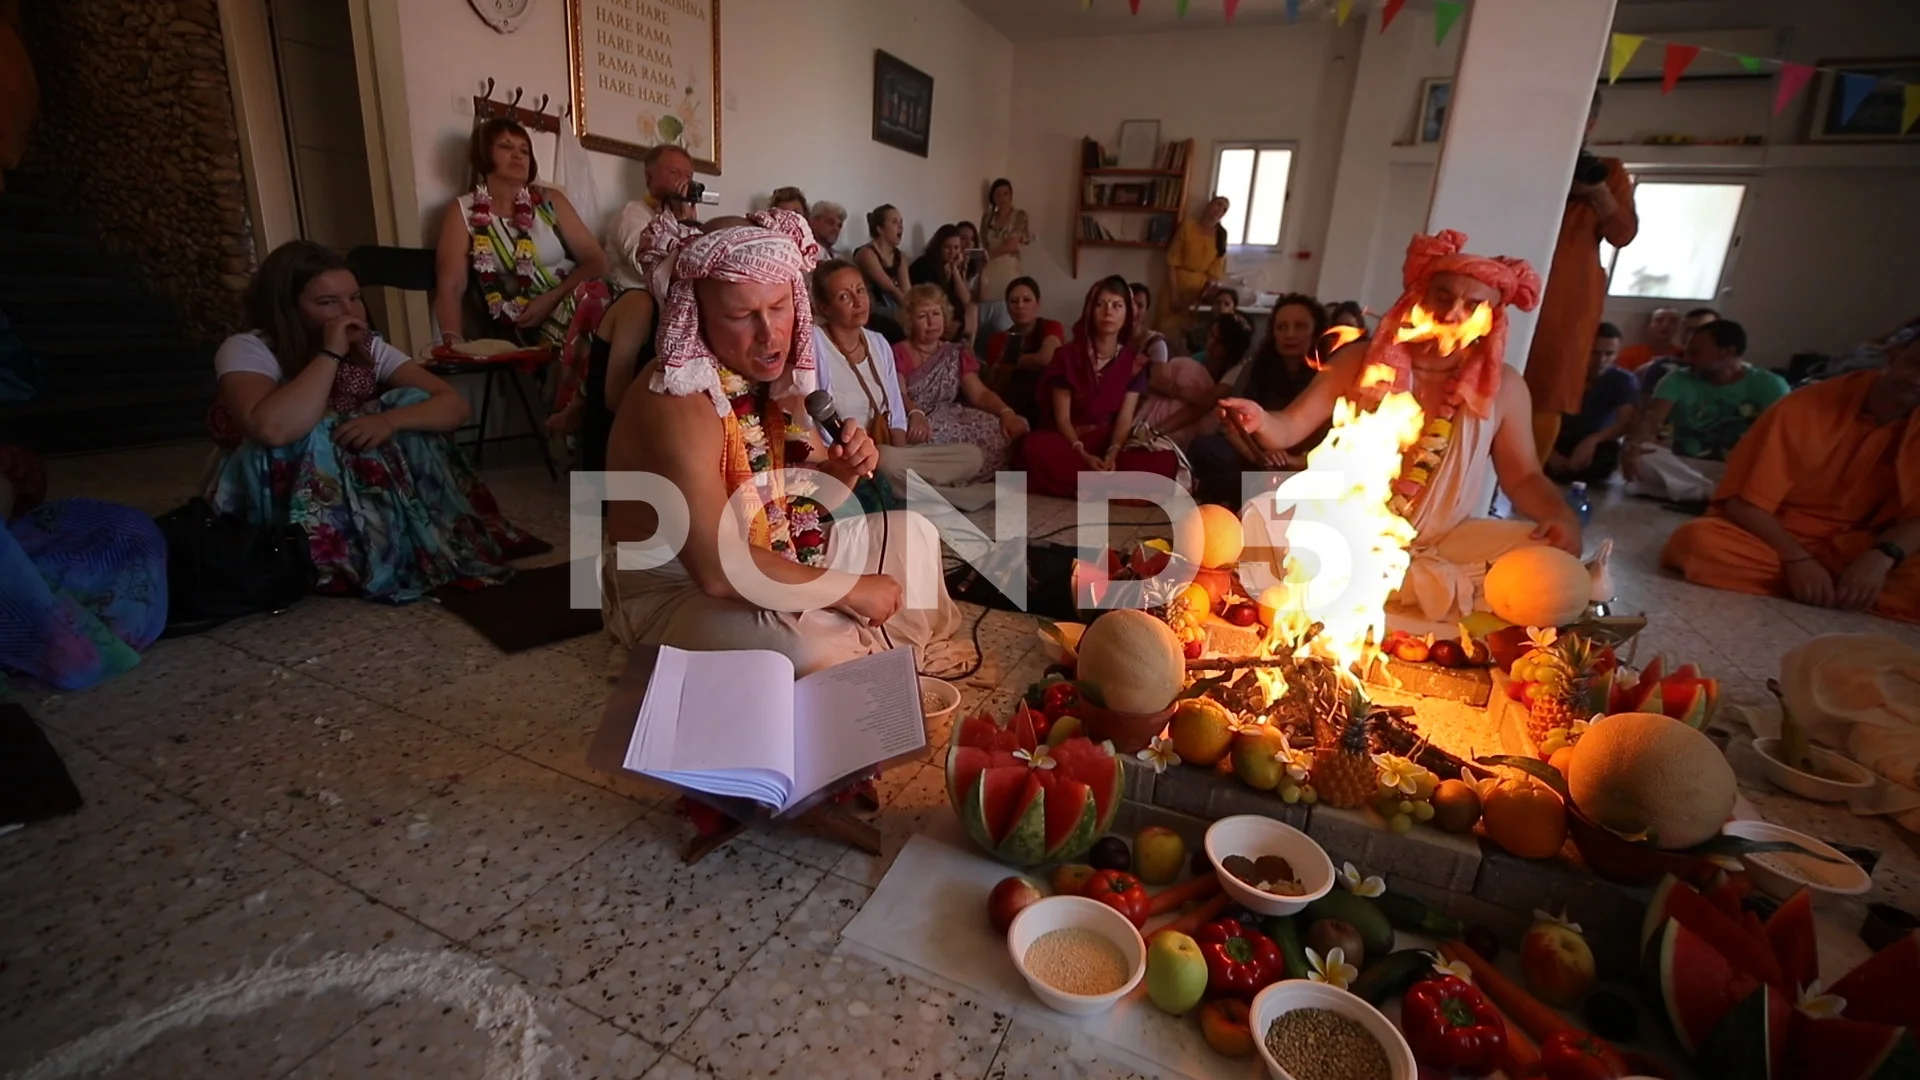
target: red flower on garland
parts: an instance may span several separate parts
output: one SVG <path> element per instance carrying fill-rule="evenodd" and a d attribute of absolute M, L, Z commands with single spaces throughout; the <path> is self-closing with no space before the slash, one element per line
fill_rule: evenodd
<path fill-rule="evenodd" d="M 731 406 L 736 417 L 745 417 L 755 415 L 758 410 L 758 403 L 753 394 L 749 393 L 732 399 Z"/>
<path fill-rule="evenodd" d="M 825 538 L 822 531 L 815 529 L 800 532 L 795 538 L 795 543 L 802 548 L 816 548 L 825 545 Z"/>
<path fill-rule="evenodd" d="M 788 440 L 785 444 L 785 463 L 790 466 L 799 464 L 808 460 L 812 448 L 809 443 L 799 440 Z"/>

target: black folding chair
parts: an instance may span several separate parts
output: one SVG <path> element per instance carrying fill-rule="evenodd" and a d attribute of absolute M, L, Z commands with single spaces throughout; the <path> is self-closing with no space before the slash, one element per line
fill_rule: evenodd
<path fill-rule="evenodd" d="M 484 447 L 488 444 L 528 439 L 534 439 L 551 479 L 557 479 L 557 469 L 551 454 L 545 427 L 513 365 L 485 360 L 446 360 L 429 358 L 421 362 L 427 370 L 443 378 L 470 375 L 482 376 L 482 397 L 477 421 L 460 427 L 453 433 L 457 443 L 462 433 L 474 432 L 474 438 L 460 445 L 472 446 L 476 465 L 484 462 Z M 346 261 L 362 286 L 393 288 L 432 295 L 436 280 L 436 252 L 432 249 L 374 245 L 362 245 L 347 252 Z M 488 436 L 487 428 L 495 380 L 503 378 L 517 400 L 530 430 L 525 434 Z M 469 294 L 463 298 L 463 315 L 470 315 L 480 301 L 470 282 Z M 514 335 L 517 344 L 527 343 L 516 329 Z"/>

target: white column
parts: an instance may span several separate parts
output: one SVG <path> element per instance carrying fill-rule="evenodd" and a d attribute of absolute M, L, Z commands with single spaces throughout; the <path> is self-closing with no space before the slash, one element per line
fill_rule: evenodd
<path fill-rule="evenodd" d="M 1551 259 L 1601 62 L 1608 45 L 1616 0 L 1475 0 L 1466 16 L 1465 41 L 1442 148 L 1429 219 L 1429 232 L 1449 227 L 1467 234 L 1475 254 L 1523 256 L 1545 277 Z M 1534 328 L 1534 315 L 1512 311 L 1506 360 L 1517 368 L 1524 367 Z"/>

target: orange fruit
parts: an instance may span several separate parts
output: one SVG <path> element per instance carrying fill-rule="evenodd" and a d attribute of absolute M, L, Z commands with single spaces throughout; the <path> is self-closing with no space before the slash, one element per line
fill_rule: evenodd
<path fill-rule="evenodd" d="M 1528 776 L 1502 778 L 1482 792 L 1482 824 L 1489 838 L 1516 857 L 1536 859 L 1550 858 L 1560 850 L 1567 837 L 1566 809 L 1559 796 L 1549 788 Z"/>
<path fill-rule="evenodd" d="M 1548 764 L 1559 771 L 1564 778 L 1567 774 L 1574 754 L 1574 746 L 1568 744 L 1553 752 L 1548 759 Z"/>
<path fill-rule="evenodd" d="M 1202 619 L 1212 611 L 1213 599 L 1207 589 L 1197 583 L 1189 583 L 1183 589 L 1176 599 L 1176 605 L 1184 603 L 1195 619 Z"/>

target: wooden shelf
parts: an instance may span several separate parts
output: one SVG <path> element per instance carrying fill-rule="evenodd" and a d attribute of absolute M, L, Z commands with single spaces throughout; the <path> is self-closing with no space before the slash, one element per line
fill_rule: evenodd
<path fill-rule="evenodd" d="M 1096 178 L 1105 177 L 1168 177 L 1183 178 L 1187 175 L 1185 169 L 1145 169 L 1113 168 L 1089 168 L 1083 170 L 1083 175 Z"/>
<path fill-rule="evenodd" d="M 1163 240 L 1090 238 L 1084 232 L 1120 232 L 1135 235 L 1157 235 L 1165 224 L 1158 217 L 1174 218 L 1175 227 L 1187 204 L 1191 168 L 1196 147 L 1193 139 L 1179 140 L 1161 146 L 1155 159 L 1181 161 L 1179 168 L 1139 168 L 1087 167 L 1085 161 L 1096 156 L 1096 144 L 1084 138 L 1076 147 L 1076 211 L 1073 222 L 1072 271 L 1075 278 L 1079 278 L 1081 250 L 1088 248 L 1164 251 L 1171 245 L 1171 232 Z M 1141 189 L 1143 197 L 1154 201 L 1146 204 L 1089 204 L 1086 200 L 1096 196 L 1095 184 L 1114 185 L 1131 182 Z M 1128 219 L 1111 221 L 1112 229 L 1091 220 L 1107 214 L 1129 215 Z"/>
<path fill-rule="evenodd" d="M 1135 205 L 1083 205 L 1079 208 L 1081 213 L 1145 213 L 1176 214 L 1180 213 L 1180 208 L 1176 207 L 1143 206 Z"/>

